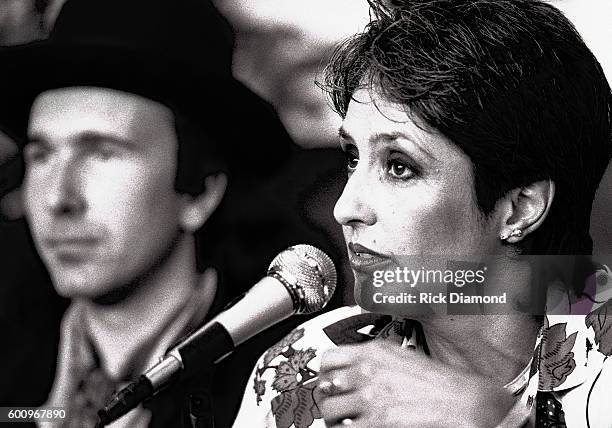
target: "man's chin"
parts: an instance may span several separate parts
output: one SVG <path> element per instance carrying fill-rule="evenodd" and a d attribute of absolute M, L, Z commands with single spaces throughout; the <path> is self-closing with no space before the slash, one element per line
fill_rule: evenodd
<path fill-rule="evenodd" d="M 87 282 L 70 280 L 63 278 L 59 280 L 53 280 L 53 284 L 57 294 L 65 298 L 72 299 L 79 299 L 94 300 L 101 296 L 111 293 L 114 287 L 109 284 L 100 284 L 93 281 L 85 281 Z"/>
<path fill-rule="evenodd" d="M 103 272 L 99 269 L 84 268 L 76 269 L 57 268 L 51 265 L 49 270 L 52 282 L 57 294 L 68 299 L 83 299 L 92 300 L 102 295 L 108 294 L 115 288 L 118 281 L 114 280 L 114 275 L 109 275 L 110 272 Z"/>
<path fill-rule="evenodd" d="M 134 281 L 121 285 L 114 283 L 98 283 L 91 281 L 86 283 L 78 282 L 72 282 L 60 281 L 54 283 L 56 291 L 60 296 L 70 299 L 76 299 L 87 300 L 101 306 L 110 306 L 124 301 L 136 293 L 140 285 L 140 281 Z"/>

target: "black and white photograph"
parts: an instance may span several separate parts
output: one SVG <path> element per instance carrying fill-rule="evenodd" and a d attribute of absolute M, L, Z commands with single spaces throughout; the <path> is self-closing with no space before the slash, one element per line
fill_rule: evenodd
<path fill-rule="evenodd" d="M 600 0 L 5 0 L 0 3 L 0 333 L 0 426 L 67 428 L 322 428 L 327 427 L 612 428 L 612 1 Z"/>

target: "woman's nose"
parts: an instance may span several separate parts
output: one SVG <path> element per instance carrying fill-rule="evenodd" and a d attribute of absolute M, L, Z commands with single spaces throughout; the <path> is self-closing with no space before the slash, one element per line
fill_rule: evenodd
<path fill-rule="evenodd" d="M 334 208 L 334 217 L 339 224 L 345 226 L 354 226 L 359 224 L 368 225 L 373 225 L 376 221 L 376 213 L 370 203 L 372 199 L 372 189 L 366 184 L 371 182 L 368 177 L 356 170 L 349 178 L 340 197 L 337 201 Z"/>

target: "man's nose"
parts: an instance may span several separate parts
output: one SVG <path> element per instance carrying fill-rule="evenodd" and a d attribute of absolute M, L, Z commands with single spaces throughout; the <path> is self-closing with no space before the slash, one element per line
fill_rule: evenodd
<path fill-rule="evenodd" d="M 371 181 L 365 173 L 361 173 L 357 169 L 349 178 L 340 197 L 336 203 L 334 209 L 334 217 L 339 224 L 345 226 L 355 226 L 359 224 L 366 225 L 373 225 L 376 221 L 376 214 L 371 204 L 371 200 L 374 195 L 372 194 L 373 190 L 369 184 Z"/>
<path fill-rule="evenodd" d="M 48 205 L 55 215 L 75 214 L 81 211 L 85 208 L 85 201 L 82 188 L 83 182 L 82 171 L 75 161 L 67 159 L 63 159 L 58 161 L 51 175 L 46 197 Z"/>

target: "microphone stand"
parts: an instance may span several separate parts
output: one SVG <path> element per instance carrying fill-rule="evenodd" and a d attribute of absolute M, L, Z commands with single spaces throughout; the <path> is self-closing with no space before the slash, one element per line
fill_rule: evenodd
<path fill-rule="evenodd" d="M 212 393 L 212 382 L 215 368 L 213 364 L 209 362 L 206 366 L 202 368 L 197 375 L 188 380 L 185 390 L 188 402 L 186 408 L 188 418 L 191 428 L 215 428 L 213 402 Z"/>
<path fill-rule="evenodd" d="M 178 426 L 182 428 L 215 428 L 212 392 L 212 382 L 215 366 L 210 362 L 196 372 L 187 377 L 178 376 L 158 394 L 151 396 L 142 403 L 148 409 L 153 412 L 152 426 L 160 426 L 170 423 L 174 426 Z M 98 428 L 107 426 L 107 420 L 101 410 L 98 414 L 100 418 L 96 426 Z M 158 415 L 162 419 L 156 422 L 156 407 L 160 411 Z M 173 406 L 174 402 L 174 411 L 166 412 Z M 167 419 L 173 414 L 175 419 Z"/>
<path fill-rule="evenodd" d="M 189 419 L 191 423 L 191 428 L 215 428 L 214 419 L 214 414 L 211 394 L 210 393 L 210 389 L 206 388 L 209 390 L 195 392 L 189 394 Z"/>

